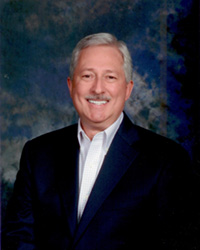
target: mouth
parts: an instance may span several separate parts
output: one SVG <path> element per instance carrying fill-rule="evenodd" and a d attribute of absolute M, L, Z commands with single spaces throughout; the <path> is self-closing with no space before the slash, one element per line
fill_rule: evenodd
<path fill-rule="evenodd" d="M 97 96 L 95 95 L 93 96 L 92 94 L 91 96 L 87 96 L 86 99 L 90 104 L 97 105 L 99 106 L 107 104 L 110 100 L 112 98 L 105 96 L 101 95 Z"/>
<path fill-rule="evenodd" d="M 88 99 L 88 102 L 92 104 L 98 105 L 101 106 L 99 105 L 104 105 L 110 101 L 106 100 L 92 100 Z"/>

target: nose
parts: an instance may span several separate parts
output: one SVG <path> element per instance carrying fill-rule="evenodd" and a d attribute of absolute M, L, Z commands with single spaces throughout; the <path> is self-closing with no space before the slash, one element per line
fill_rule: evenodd
<path fill-rule="evenodd" d="M 96 77 L 94 80 L 92 87 L 92 89 L 91 89 L 93 93 L 97 94 L 101 94 L 105 92 L 104 87 L 104 82 L 102 78 L 100 77 Z"/>

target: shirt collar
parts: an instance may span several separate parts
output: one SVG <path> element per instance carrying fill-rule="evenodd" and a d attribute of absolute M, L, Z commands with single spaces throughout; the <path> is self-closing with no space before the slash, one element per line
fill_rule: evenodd
<path fill-rule="evenodd" d="M 97 136 L 99 133 L 103 133 L 104 135 L 104 141 L 103 146 L 106 151 L 107 151 L 118 129 L 124 117 L 123 111 L 116 121 L 110 126 L 105 130 L 96 134 Z M 77 136 L 78 136 L 79 143 L 81 146 L 82 139 L 81 139 L 82 137 L 87 138 L 88 141 L 91 141 L 85 133 L 81 126 L 80 118 L 79 117 L 78 124 L 78 132 Z"/>

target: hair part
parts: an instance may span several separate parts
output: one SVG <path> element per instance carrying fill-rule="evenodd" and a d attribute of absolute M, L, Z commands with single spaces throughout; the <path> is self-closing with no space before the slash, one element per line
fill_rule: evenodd
<path fill-rule="evenodd" d="M 111 34 L 107 33 L 96 33 L 98 34 L 93 34 L 85 37 L 78 42 L 72 53 L 72 55 L 70 65 L 70 78 L 73 79 L 74 72 L 78 62 L 79 57 L 81 50 L 82 50 L 88 47 L 102 45 L 106 45 L 115 47 L 121 52 L 123 59 L 124 63 L 123 65 L 126 81 L 127 83 L 131 81 L 132 79 L 133 72 L 132 65 L 132 61 L 130 53 L 125 43 L 122 41 L 117 40 L 117 38 Z"/>

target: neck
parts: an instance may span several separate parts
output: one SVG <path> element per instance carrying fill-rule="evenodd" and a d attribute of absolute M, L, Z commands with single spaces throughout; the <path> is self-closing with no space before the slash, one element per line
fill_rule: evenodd
<path fill-rule="evenodd" d="M 96 134 L 105 130 L 108 128 L 117 121 L 120 117 L 122 118 L 121 121 L 123 118 L 123 113 L 121 113 L 121 114 L 116 120 L 112 121 L 107 121 L 109 120 L 102 122 L 104 123 L 97 123 L 85 122 L 84 120 L 80 120 L 80 124 L 85 133 L 91 141 Z"/>
<path fill-rule="evenodd" d="M 81 121 L 81 126 L 85 133 L 91 141 L 95 135 L 100 132 L 104 131 L 106 128 L 105 126 L 105 129 L 102 125 L 102 127 L 98 126 L 100 127 L 92 126 L 85 126 Z"/>

